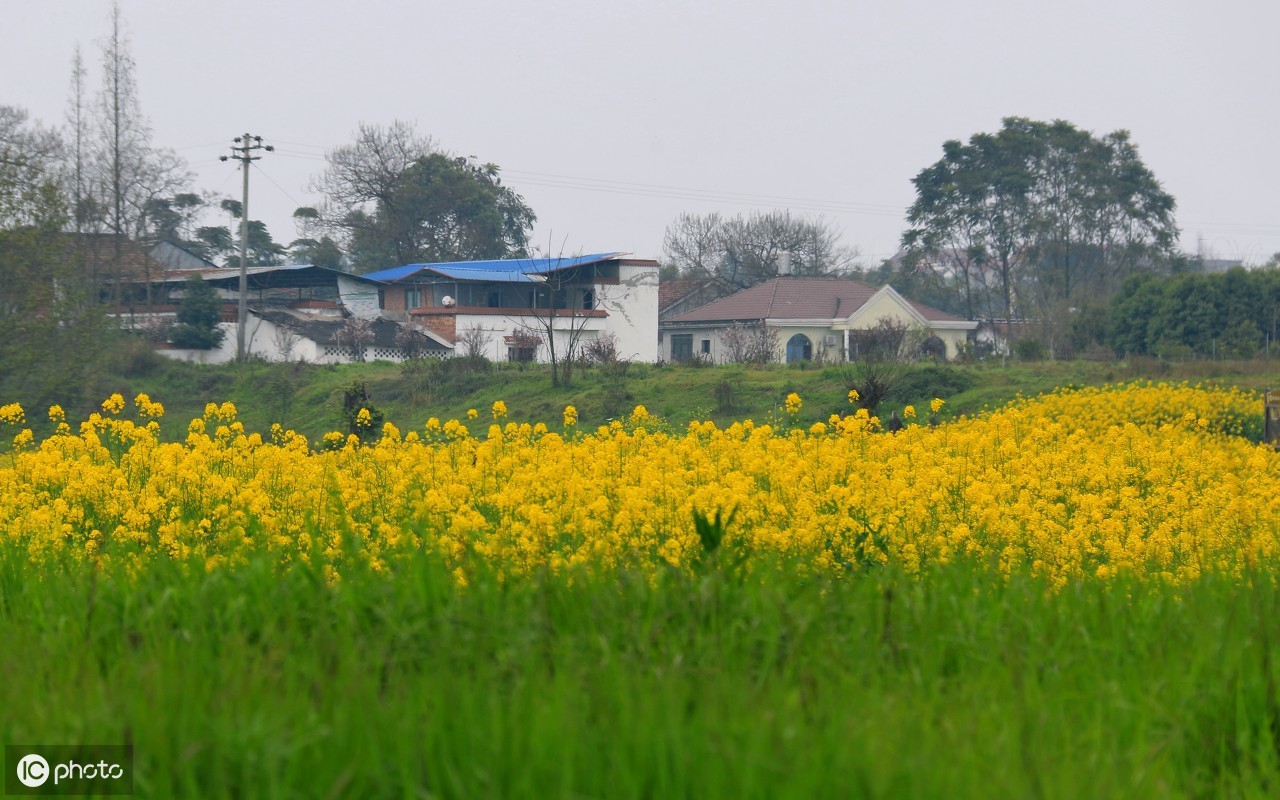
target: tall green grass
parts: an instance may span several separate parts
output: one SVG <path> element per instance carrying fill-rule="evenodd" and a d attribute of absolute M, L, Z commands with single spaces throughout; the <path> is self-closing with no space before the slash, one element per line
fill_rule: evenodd
<path fill-rule="evenodd" d="M 1268 574 L 1245 584 L 1212 577 L 1182 588 L 1121 582 L 1077 584 L 1055 594 L 1029 578 L 994 579 L 985 569 L 958 564 L 915 579 L 880 570 L 838 580 L 807 580 L 782 564 L 739 578 L 723 566 L 685 574 L 538 577 L 504 581 L 481 573 L 463 590 L 427 555 L 396 562 L 393 575 L 351 572 L 332 588 L 307 569 L 281 570 L 264 561 L 208 574 L 200 565 L 159 562 L 129 580 L 65 566 L 37 568 L 0 552 L 0 718 L 6 743 L 134 743 L 140 797 L 1028 797 L 1032 798 L 1274 796 L 1280 789 L 1280 719 L 1275 668 L 1280 642 L 1280 597 Z"/>

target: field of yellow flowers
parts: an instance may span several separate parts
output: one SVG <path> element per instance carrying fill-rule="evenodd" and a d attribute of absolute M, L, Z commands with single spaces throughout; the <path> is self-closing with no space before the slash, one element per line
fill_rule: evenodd
<path fill-rule="evenodd" d="M 1275 557 L 1280 539 L 1280 455 L 1241 436 L 1261 410 L 1257 397 L 1233 389 L 1148 383 L 1069 391 L 1020 401 L 981 417 L 938 421 L 941 399 L 928 410 L 902 409 L 903 429 L 892 433 L 850 400 L 849 413 L 822 421 L 804 418 L 804 399 L 792 394 L 779 418 L 718 427 L 707 421 L 676 431 L 638 406 L 628 419 L 584 431 L 572 406 L 554 423 L 514 421 L 502 400 L 486 411 L 404 432 L 390 424 L 362 436 L 332 432 L 317 443 L 276 426 L 267 437 L 245 431 L 231 404 L 210 404 L 180 444 L 159 441 L 163 405 L 142 394 L 130 405 L 118 394 L 73 429 L 57 406 L 48 410 L 51 435 L 37 441 L 23 408 L 0 406 L 9 452 L 0 465 L 0 537 L 36 562 L 82 562 L 134 571 L 156 559 L 198 559 L 210 570 L 267 554 L 280 565 L 307 561 L 336 582 L 353 560 L 378 572 L 410 552 L 438 553 L 461 585 L 478 562 L 507 577 L 547 572 L 691 569 L 704 552 L 695 521 L 720 513 L 731 520 L 724 540 L 747 560 L 781 559 L 813 574 L 836 575 L 890 564 L 909 574 L 962 559 L 1005 574 L 1022 570 L 1060 586 L 1079 579 L 1137 575 L 1180 584 L 1209 571 L 1235 576 Z"/>

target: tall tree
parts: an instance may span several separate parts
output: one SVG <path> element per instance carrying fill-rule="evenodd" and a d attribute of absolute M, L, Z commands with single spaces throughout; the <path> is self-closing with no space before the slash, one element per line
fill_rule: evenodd
<path fill-rule="evenodd" d="M 35 403 L 56 399 L 79 399 L 87 374 L 97 362 L 106 330 L 103 316 L 69 252 L 63 231 L 69 218 L 65 176 L 60 174 L 63 145 L 56 133 L 28 121 L 25 110 L 0 105 L 0 276 L 0 388 L 10 396 Z"/>
<path fill-rule="evenodd" d="M 73 221 L 77 233 L 84 231 L 91 218 L 98 215 L 93 211 L 88 183 L 90 178 L 87 149 L 90 143 L 90 122 L 87 104 L 85 80 L 86 72 L 80 47 L 77 43 L 73 54 L 71 81 L 66 118 L 69 151 L 68 192 L 71 200 Z"/>
<path fill-rule="evenodd" d="M 717 278 L 735 287 L 744 288 L 763 282 L 786 272 L 799 275 L 843 274 L 857 267 L 858 251 L 840 244 L 840 233 L 834 226 L 821 218 L 809 219 L 792 215 L 788 210 L 724 218 L 715 213 L 707 215 L 682 214 L 668 227 L 664 237 L 664 248 L 668 259 L 689 276 Z"/>
<path fill-rule="evenodd" d="M 963 294 L 969 315 L 1001 313 L 1007 318 L 1031 314 L 1059 323 L 1073 309 L 1103 303 L 1133 271 L 1170 256 L 1177 232 L 1173 219 L 1174 201 L 1140 160 L 1127 132 L 1118 131 L 1099 138 L 1062 120 L 1049 123 L 1008 117 L 997 134 L 976 133 L 967 144 L 952 140 L 943 144 L 943 158 L 913 178 L 918 197 L 908 210 L 909 227 L 902 241 L 914 263 L 945 273 Z M 1001 306 L 982 301 L 982 290 L 998 290 Z"/>
<path fill-rule="evenodd" d="M 103 204 L 108 231 L 115 235 L 113 246 L 113 269 L 118 272 L 123 269 L 124 238 L 146 239 L 148 234 L 150 203 L 157 198 L 174 194 L 189 182 L 190 176 L 183 161 L 174 152 L 152 148 L 150 127 L 140 108 L 135 78 L 135 63 L 129 49 L 129 41 L 118 3 L 114 3 L 110 15 L 110 32 L 101 44 L 103 77 L 97 101 L 97 132 L 94 156 L 97 186 L 104 197 Z M 149 265 L 144 261 L 144 280 L 150 283 Z"/>
<path fill-rule="evenodd" d="M 501 182 L 498 166 L 438 152 L 430 139 L 418 136 L 410 124 L 397 122 L 389 128 L 361 124 L 354 143 L 337 148 L 327 155 L 329 168 L 313 182 L 314 188 L 325 195 L 324 220 L 359 271 L 417 262 L 523 257 L 527 254 L 528 236 L 536 217 L 520 196 Z"/>

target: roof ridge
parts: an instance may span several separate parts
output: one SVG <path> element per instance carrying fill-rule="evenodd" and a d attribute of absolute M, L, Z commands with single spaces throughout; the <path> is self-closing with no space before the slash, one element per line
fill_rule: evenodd
<path fill-rule="evenodd" d="M 774 306 L 777 296 L 778 289 L 782 281 L 781 277 L 773 279 L 773 290 L 768 305 L 766 318 L 773 318 Z"/>

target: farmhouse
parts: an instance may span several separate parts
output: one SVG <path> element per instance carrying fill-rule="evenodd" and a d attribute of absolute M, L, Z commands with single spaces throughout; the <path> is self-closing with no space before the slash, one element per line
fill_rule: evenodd
<path fill-rule="evenodd" d="M 878 288 L 859 281 L 839 278 L 783 276 L 663 320 L 660 333 L 663 360 L 678 361 L 701 358 L 717 362 L 727 360 L 725 333 L 736 324 L 776 331 L 779 344 L 774 360 L 790 363 L 811 360 L 842 361 L 851 357 L 851 331 L 872 328 L 884 317 L 937 338 L 945 358 L 953 358 L 971 330 L 978 324 L 909 300 L 888 286 Z"/>
<path fill-rule="evenodd" d="M 385 318 L 416 324 L 460 350 L 472 350 L 493 360 L 549 360 L 552 346 L 558 358 L 603 337 L 613 337 L 619 358 L 650 362 L 657 361 L 658 265 L 655 260 L 630 258 L 617 252 L 559 258 L 530 258 L 405 265 L 364 275 L 365 280 L 378 282 L 378 309 Z"/>

